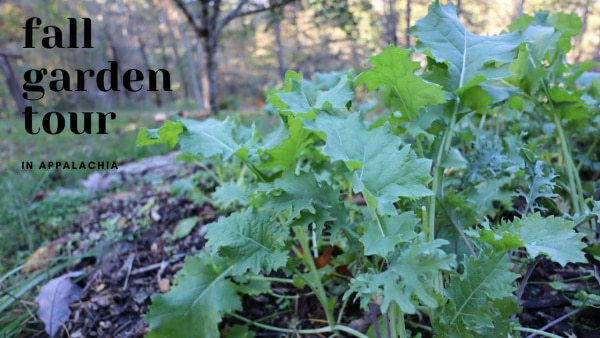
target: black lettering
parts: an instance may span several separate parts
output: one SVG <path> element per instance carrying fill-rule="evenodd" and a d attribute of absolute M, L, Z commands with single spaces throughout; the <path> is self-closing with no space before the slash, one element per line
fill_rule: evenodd
<path fill-rule="evenodd" d="M 44 115 L 42 123 L 43 128 L 46 133 L 54 135 L 59 134 L 64 130 L 65 126 L 65 120 L 62 114 L 58 112 L 49 112 Z M 52 125 L 51 120 L 52 116 L 56 116 L 56 127 L 54 131 L 52 131 Z"/>
<path fill-rule="evenodd" d="M 37 131 L 33 132 L 33 115 L 35 115 L 39 113 L 34 111 L 33 112 L 32 106 L 27 106 L 24 112 L 23 113 L 25 116 L 25 130 L 30 134 L 34 135 L 39 133 L 40 129 L 41 128 L 37 128 Z"/>

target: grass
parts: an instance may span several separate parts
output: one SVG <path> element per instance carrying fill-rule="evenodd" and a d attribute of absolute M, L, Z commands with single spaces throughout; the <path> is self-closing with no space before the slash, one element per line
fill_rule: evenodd
<path fill-rule="evenodd" d="M 107 135 L 75 135 L 68 131 L 55 135 L 44 134 L 30 135 L 24 130 L 24 119 L 15 119 L 3 120 L 0 126 L 0 133 L 7 136 L 0 140 L 0 156 L 3 160 L 0 166 L 0 173 L 3 179 L 8 175 L 16 174 L 27 180 L 36 181 L 43 179 L 48 170 L 37 170 L 25 171 L 21 169 L 21 161 L 33 161 L 35 165 L 41 161 L 109 161 L 126 162 L 168 151 L 168 148 L 135 148 L 135 141 L 139 127 L 154 127 L 155 124 L 150 113 L 141 113 L 133 111 L 119 112 L 116 119 L 107 121 Z M 77 185 L 77 180 L 87 177 L 93 170 L 72 170 L 67 173 L 63 172 L 52 176 L 46 184 L 72 187 Z"/>
<path fill-rule="evenodd" d="M 79 182 L 95 171 L 90 169 L 72 170 L 46 170 L 36 168 L 41 161 L 95 161 L 124 163 L 171 151 L 168 147 L 148 147 L 136 148 L 135 141 L 140 127 L 154 128 L 158 125 L 151 116 L 160 110 L 154 109 L 145 110 L 132 109 L 119 111 L 116 119 L 107 122 L 108 135 L 75 135 L 68 131 L 55 135 L 42 134 L 31 135 L 26 132 L 24 126 L 24 119 L 18 118 L 4 119 L 0 125 L 0 133 L 5 136 L 0 139 L 0 188 L 3 193 L 0 199 L 0 247 L 0 275 L 5 273 L 28 256 L 41 245 L 56 238 L 73 217 L 89 200 L 88 194 L 83 191 Z M 37 198 L 38 194 L 54 190 L 60 187 L 70 189 L 67 194 L 56 191 L 44 194 L 44 199 Z M 21 169 L 22 161 L 32 161 L 35 169 L 27 170 Z M 37 117 L 34 123 L 40 124 L 41 118 Z"/>
<path fill-rule="evenodd" d="M 21 323 L 30 319 L 33 311 L 31 301 L 39 285 L 52 278 L 54 274 L 75 260 L 71 257 L 55 257 L 46 269 L 23 274 L 20 269 L 29 256 L 37 249 L 62 235 L 71 224 L 74 216 L 86 206 L 92 198 L 78 183 L 94 170 L 41 170 L 37 168 L 40 161 L 114 161 L 120 164 L 171 151 L 168 147 L 152 147 L 136 148 L 135 141 L 140 127 L 154 128 L 159 125 L 153 119 L 153 113 L 176 111 L 186 108 L 175 105 L 167 109 L 160 110 L 147 106 L 118 110 L 116 119 L 107 122 L 108 135 L 74 135 L 69 130 L 57 135 L 38 134 L 32 136 L 25 131 L 24 119 L 16 117 L 1 119 L 0 132 L 4 137 L 0 138 L 0 220 L 0 336 L 9 337 L 22 333 Z M 34 161 L 34 170 L 20 169 L 23 161 Z M 39 115 L 33 120 L 36 125 L 40 124 L 41 119 Z"/>
<path fill-rule="evenodd" d="M 117 119 L 107 121 L 107 135 L 74 135 L 67 128 L 62 134 L 52 135 L 41 133 L 32 136 L 26 132 L 24 126 L 24 119 L 17 117 L 2 120 L 0 124 L 0 133 L 6 137 L 0 138 L 0 189 L 3 193 L 0 198 L 0 276 L 27 259 L 37 248 L 58 237 L 71 222 L 73 216 L 90 201 L 90 197 L 79 182 L 95 171 L 90 169 L 64 170 L 46 170 L 38 168 L 40 161 L 88 161 L 117 162 L 119 165 L 146 157 L 165 153 L 172 151 L 165 145 L 158 145 L 151 147 L 136 147 L 135 142 L 140 128 L 155 128 L 161 126 L 163 122 L 154 122 L 153 115 L 163 111 L 169 117 L 179 111 L 192 111 L 191 105 L 181 102 L 176 102 L 169 107 L 161 109 L 145 104 L 117 109 Z M 216 118 L 221 119 L 228 115 L 241 120 L 248 124 L 255 123 L 259 128 L 268 126 L 267 130 L 272 129 L 273 121 L 257 110 L 246 110 L 242 111 L 221 111 Z M 21 169 L 21 162 L 33 161 L 33 169 Z M 34 126 L 40 126 L 42 112 L 34 118 Z M 95 124 L 91 130 L 96 130 Z"/>
<path fill-rule="evenodd" d="M 25 130 L 24 119 L 15 117 L 1 120 L 0 131 L 4 137 L 0 138 L 0 222 L 0 336 L 13 336 L 22 333 L 20 324 L 30 319 L 34 310 L 30 305 L 38 286 L 43 284 L 61 269 L 67 267 L 75 258 L 66 256 L 54 257 L 45 271 L 41 270 L 28 273 L 20 272 L 24 262 L 40 247 L 63 235 L 77 213 L 83 210 L 94 198 L 81 186 L 80 181 L 89 176 L 95 170 L 46 170 L 38 168 L 40 161 L 89 161 L 116 162 L 120 165 L 150 156 L 167 153 L 171 151 L 165 144 L 139 148 L 135 146 L 137 135 L 141 127 L 154 128 L 161 126 L 163 122 L 155 122 L 153 118 L 154 113 L 166 112 L 167 117 L 179 111 L 192 111 L 189 105 L 179 102 L 161 110 L 146 104 L 117 110 L 117 119 L 107 121 L 107 135 L 74 135 L 67 128 L 63 133 L 56 135 L 39 134 L 30 136 Z M 260 128 L 273 129 L 274 120 L 255 110 L 246 110 L 238 112 L 222 111 L 215 117 L 222 120 L 226 115 L 241 120 L 248 124 L 254 123 Z M 21 169 L 21 162 L 32 161 L 35 167 L 30 170 Z M 34 125 L 39 126 L 41 119 L 41 113 L 34 120 Z"/>

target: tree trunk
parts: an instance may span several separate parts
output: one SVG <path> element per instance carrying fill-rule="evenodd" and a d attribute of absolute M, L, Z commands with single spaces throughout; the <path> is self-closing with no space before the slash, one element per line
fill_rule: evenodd
<path fill-rule="evenodd" d="M 283 6 L 292 1 L 288 0 L 267 7 L 263 5 L 259 8 L 248 10 L 244 9 L 244 6 L 249 4 L 248 0 L 239 0 L 234 9 L 221 19 L 220 17 L 221 9 L 221 0 L 197 0 L 196 4 L 200 6 L 198 14 L 195 9 L 192 13 L 188 8 L 187 2 L 183 0 L 175 0 L 176 4 L 185 15 L 189 23 L 193 26 L 196 33 L 202 43 L 204 63 L 203 61 L 202 87 L 203 93 L 204 109 L 210 113 L 216 113 L 219 105 L 218 99 L 219 85 L 217 76 L 218 62 L 216 55 L 218 48 L 218 41 L 220 34 L 225 26 L 234 19 L 267 11 L 277 7 Z"/>
<path fill-rule="evenodd" d="M 279 75 L 282 80 L 285 76 L 285 66 L 283 58 L 283 51 L 281 39 L 281 20 L 282 18 L 278 16 L 273 23 L 273 31 L 275 39 L 275 44 L 277 56 L 278 68 Z M 272 5 L 273 0 L 269 0 L 269 4 Z"/>
<path fill-rule="evenodd" d="M 387 18 L 387 26 L 388 32 L 387 31 L 388 38 L 387 36 L 388 41 L 385 41 L 389 44 L 397 45 L 397 16 L 395 8 L 395 0 L 388 0 L 388 6 L 389 12 Z"/>
<path fill-rule="evenodd" d="M 281 39 L 281 35 L 280 22 L 277 22 L 273 27 L 275 38 L 277 52 L 277 56 L 279 75 L 282 79 L 285 77 L 285 66 L 283 58 L 283 51 Z"/>
<path fill-rule="evenodd" d="M 203 53 L 202 89 L 203 91 L 203 107 L 206 113 L 216 113 L 218 109 L 218 94 L 219 88 L 217 74 L 218 64 L 215 57 L 217 52 L 218 42 L 217 22 L 219 18 L 221 1 L 217 0 L 212 1 L 206 0 L 199 1 L 200 6 L 200 11 L 199 16 L 205 30 L 199 37 L 202 43 Z"/>
<path fill-rule="evenodd" d="M 204 113 L 210 113 L 210 97 L 209 78 L 206 66 L 206 54 L 203 49 L 204 42 L 197 44 L 197 48 L 198 62 L 200 63 L 202 71 L 201 72 L 201 78 L 202 100 L 202 107 Z"/>
<path fill-rule="evenodd" d="M 202 97 L 200 91 L 199 82 L 198 84 L 196 65 L 194 60 L 190 42 L 187 33 L 186 27 L 184 21 L 180 25 L 180 30 L 185 50 L 186 58 L 187 58 L 190 71 L 189 77 L 191 81 L 192 86 L 192 90 L 196 104 L 198 109 L 202 108 Z"/>
<path fill-rule="evenodd" d="M 513 17 L 513 21 L 519 18 L 523 15 L 523 10 L 525 3 L 526 0 L 520 0 L 519 4 L 518 4 L 515 17 Z"/>
<path fill-rule="evenodd" d="M 162 33 L 159 28 L 157 34 L 157 38 L 161 51 L 161 56 L 164 70 L 165 69 L 169 69 L 169 62 L 168 57 L 166 52 L 166 48 L 164 40 L 164 37 Z M 172 102 L 175 101 L 174 91 L 168 91 L 170 98 Z"/>
<path fill-rule="evenodd" d="M 103 29 L 112 54 L 112 58 L 118 65 L 122 65 L 121 59 L 119 55 L 118 50 L 110 33 L 107 27 L 105 26 L 104 25 Z M 124 91 L 125 96 L 128 100 L 130 98 L 130 94 L 129 91 Z M 119 67 L 118 70 L 118 74 L 119 78 L 122 78 L 121 67 Z M 114 95 L 117 99 L 117 105 L 119 101 L 119 95 Z"/>
<path fill-rule="evenodd" d="M 178 49 L 177 40 L 171 24 L 168 20 L 167 25 L 171 42 L 171 47 L 175 60 L 175 65 L 179 71 L 182 84 L 184 92 L 184 97 L 186 100 L 190 98 L 189 88 L 188 86 L 188 82 L 186 81 L 189 76 L 185 72 L 184 66 L 183 68 L 184 63 Z"/>
<path fill-rule="evenodd" d="M 209 105 L 210 109 L 210 113 L 217 113 L 219 106 L 219 86 L 217 74 L 218 66 L 218 60 L 215 58 L 217 51 L 219 35 L 217 28 L 220 12 L 221 0 L 201 0 L 201 12 L 200 14 L 207 30 L 207 34 L 203 38 L 205 75 L 208 79 Z"/>
<path fill-rule="evenodd" d="M 20 112 L 24 112 L 27 105 L 24 98 L 23 99 L 21 88 L 17 79 L 14 73 L 7 55 L 0 53 L 0 69 L 5 76 L 6 82 L 10 92 L 14 99 L 18 109 Z"/>
<path fill-rule="evenodd" d="M 209 38 L 204 40 L 204 71 L 203 77 L 207 78 L 209 105 L 209 111 L 212 113 L 217 113 L 219 106 L 218 97 L 219 99 L 219 86 L 218 79 L 217 75 L 218 63 L 215 57 L 217 50 L 217 46 L 216 39 L 211 39 Z M 203 84 L 204 86 L 204 79 Z"/>
<path fill-rule="evenodd" d="M 575 58 L 575 63 L 579 63 L 580 60 L 582 55 L 582 43 L 583 37 L 587 29 L 588 18 L 590 13 L 591 0 L 587 0 L 585 4 L 585 7 L 584 12 L 581 19 L 582 19 L 582 27 L 580 32 L 578 36 L 576 36 L 574 43 L 577 47 L 577 55 Z"/>
<path fill-rule="evenodd" d="M 600 44 L 597 44 L 596 49 L 594 53 L 593 60 L 594 61 L 600 62 Z M 600 68 L 600 67 L 596 66 L 596 69 Z M 600 33 L 600 30 L 598 30 L 598 33 Z"/>
<path fill-rule="evenodd" d="M 405 15 L 406 21 L 405 44 L 405 48 L 409 48 L 411 44 L 411 36 L 410 32 L 411 22 L 411 0 L 407 0 L 406 9 L 406 17 Z"/>
<path fill-rule="evenodd" d="M 140 53 L 142 57 L 143 62 L 146 69 L 151 69 L 150 66 L 149 60 L 145 46 L 144 42 L 143 42 L 139 36 L 137 36 L 138 43 L 139 45 Z M 158 107 L 162 107 L 162 101 L 158 91 L 154 92 L 155 102 Z"/>

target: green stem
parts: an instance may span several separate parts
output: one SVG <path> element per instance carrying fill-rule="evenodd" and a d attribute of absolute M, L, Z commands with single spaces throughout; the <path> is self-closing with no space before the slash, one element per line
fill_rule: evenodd
<path fill-rule="evenodd" d="M 281 278 L 273 277 L 268 277 L 259 275 L 255 275 L 253 276 L 248 276 L 247 279 L 252 280 L 256 280 L 273 282 L 282 283 L 287 283 L 292 284 L 294 283 L 292 279 Z"/>
<path fill-rule="evenodd" d="M 429 214 L 427 217 L 428 223 L 424 228 L 426 236 L 428 241 L 433 241 L 435 238 L 436 200 L 439 196 L 440 200 L 442 196 L 442 187 L 443 167 L 440 165 L 444 154 L 448 152 L 451 142 L 452 134 L 457 121 L 457 114 L 460 102 L 460 98 L 457 97 L 449 127 L 447 128 L 442 136 L 442 140 L 436 158 L 433 169 L 433 183 L 432 187 L 433 195 L 429 200 L 429 206 L 428 210 Z M 435 293 L 443 294 L 443 286 L 440 273 L 434 273 L 432 279 Z"/>
<path fill-rule="evenodd" d="M 431 327 L 429 326 L 418 323 L 419 322 L 408 321 L 408 323 L 409 325 L 414 327 L 425 331 L 431 332 L 433 331 Z"/>
<path fill-rule="evenodd" d="M 431 241 L 435 238 L 435 223 L 436 199 L 441 196 L 443 169 L 441 165 L 443 156 L 449 149 L 451 141 L 453 129 L 455 128 L 457 115 L 460 99 L 457 97 L 453 114 L 448 128 L 444 131 L 433 168 L 433 183 L 432 187 L 433 195 L 429 200 L 429 208 L 428 224 L 424 229 L 428 240 Z M 435 290 L 439 292 L 440 290 Z"/>
<path fill-rule="evenodd" d="M 370 338 L 370 337 L 356 330 L 346 326 L 342 325 L 335 325 L 333 329 L 338 331 L 342 331 L 353 335 L 360 338 Z"/>
<path fill-rule="evenodd" d="M 540 78 L 540 83 L 550 106 L 553 120 L 558 131 L 565 164 L 566 173 L 569 183 L 569 192 L 571 196 L 572 203 L 575 214 L 581 214 L 581 211 L 586 208 L 583 196 L 583 191 L 580 178 L 573 162 L 564 131 L 560 120 L 550 94 L 546 80 Z M 530 53 L 529 60 L 533 67 L 534 68 L 538 68 Z"/>
<path fill-rule="evenodd" d="M 313 256 L 314 258 L 318 258 L 319 256 L 318 249 L 316 225 L 313 221 L 313 223 L 311 223 L 311 236 L 313 252 Z"/>
<path fill-rule="evenodd" d="M 240 320 L 245 322 L 251 325 L 265 329 L 277 332 L 288 333 L 295 334 L 293 333 L 304 334 L 312 334 L 325 333 L 337 331 L 341 331 L 352 334 L 357 337 L 364 338 L 369 338 L 368 336 L 358 331 L 346 326 L 342 325 L 335 325 L 332 327 L 325 327 L 317 329 L 287 329 L 264 324 L 251 320 L 239 315 L 234 313 L 230 313 L 229 315 Z"/>
<path fill-rule="evenodd" d="M 347 298 L 343 300 L 342 305 L 339 311 L 338 315 L 337 322 L 342 322 L 343 315 L 348 302 L 349 301 L 351 297 L 347 297 Z"/>
<path fill-rule="evenodd" d="M 206 165 L 199 161 L 197 161 L 197 165 L 210 175 L 213 179 L 221 185 L 223 183 L 220 179 L 215 173 L 212 169 L 208 168 Z"/>
<path fill-rule="evenodd" d="M 269 291 L 266 293 L 276 298 L 283 299 L 289 299 L 298 300 L 300 296 L 299 294 L 293 295 L 286 295 L 278 294 L 274 292 L 270 291 Z"/>
<path fill-rule="evenodd" d="M 218 178 L 218 181 L 219 185 L 222 185 L 224 181 L 223 176 L 222 170 L 221 169 L 221 165 L 219 164 L 220 165 L 215 165 L 215 172 Z"/>
<path fill-rule="evenodd" d="M 452 138 L 452 134 L 457 122 L 457 115 L 460 104 L 460 98 L 457 96 L 455 103 L 452 116 L 449 127 L 444 131 L 435 161 L 433 165 L 433 181 L 432 188 L 433 194 L 429 199 L 428 215 L 426 216 L 427 224 L 423 228 L 428 241 L 433 241 L 435 238 L 436 203 L 437 198 L 442 198 L 442 188 L 443 168 L 441 164 L 443 156 L 450 148 Z M 432 274 L 432 282 L 435 294 L 443 294 L 443 283 L 440 272 Z M 431 319 L 433 320 L 433 315 Z"/>
<path fill-rule="evenodd" d="M 572 159 L 571 153 L 568 146 L 567 140 L 558 115 L 553 109 L 553 117 L 555 125 L 558 131 L 562 151 L 565 163 L 564 163 L 569 184 L 569 192 L 571 196 L 573 206 L 575 213 L 580 215 L 582 210 L 586 206 L 582 205 L 584 200 L 582 191 L 581 182 L 577 171 Z"/>
<path fill-rule="evenodd" d="M 396 307 L 394 302 L 392 302 L 389 307 L 387 313 L 386 319 L 388 320 L 387 327 L 389 328 L 389 332 L 387 332 L 387 337 L 396 338 L 398 337 L 397 328 L 396 311 Z"/>
<path fill-rule="evenodd" d="M 237 184 L 241 186 L 243 185 L 245 174 L 248 167 L 245 163 L 241 162 L 243 163 L 242 169 L 241 167 L 240 173 L 239 175 Z"/>
<path fill-rule="evenodd" d="M 319 274 L 313 259 L 310 255 L 310 249 L 308 245 L 308 240 L 304 231 L 301 226 L 294 226 L 293 229 L 294 233 L 300 244 L 303 251 L 303 255 L 295 246 L 291 247 L 298 257 L 302 257 L 305 265 L 310 271 L 313 281 L 308 283 L 309 287 L 314 291 L 316 296 L 322 305 L 330 328 L 334 328 L 335 322 L 333 312 L 330 308 L 325 290 L 320 278 Z"/>
<path fill-rule="evenodd" d="M 486 116 L 488 115 L 484 114 L 483 113 L 481 120 L 480 119 L 479 129 L 483 130 L 484 124 L 485 126 Z"/>
<path fill-rule="evenodd" d="M 592 152 L 596 151 L 596 147 L 600 141 L 600 137 L 597 137 L 582 158 L 579 164 L 577 165 L 576 169 L 577 173 L 582 167 L 585 161 L 588 159 Z"/>
<path fill-rule="evenodd" d="M 547 332 L 535 329 L 522 327 L 516 327 L 514 328 L 516 331 L 532 333 L 542 336 L 553 338 L 562 338 L 561 336 L 557 335 Z"/>
<path fill-rule="evenodd" d="M 421 134 L 416 137 L 417 154 L 418 152 L 419 157 L 424 158 L 424 152 L 422 143 L 423 135 Z"/>
<path fill-rule="evenodd" d="M 367 191 L 363 192 L 363 196 L 367 205 L 369 212 L 371 216 L 376 222 L 379 228 L 382 237 L 387 237 L 383 229 L 381 217 L 379 215 L 376 209 L 376 206 L 373 205 L 373 201 L 370 195 L 369 195 Z"/>
<path fill-rule="evenodd" d="M 399 308 L 397 304 L 394 304 L 394 307 L 397 308 L 397 312 L 396 316 L 397 318 L 397 322 L 396 326 L 399 330 L 399 334 L 400 338 L 405 338 L 407 337 L 406 333 L 405 322 L 403 312 Z"/>
<path fill-rule="evenodd" d="M 269 179 L 253 165 L 244 161 L 242 161 L 255 175 L 261 182 L 266 183 L 270 180 Z"/>

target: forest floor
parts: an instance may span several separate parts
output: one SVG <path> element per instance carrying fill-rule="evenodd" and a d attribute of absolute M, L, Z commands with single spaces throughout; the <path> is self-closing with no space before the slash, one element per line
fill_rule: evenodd
<path fill-rule="evenodd" d="M 58 336 L 65 337 L 140 337 L 149 332 L 148 324 L 143 321 L 154 293 L 168 292 L 178 270 L 182 267 L 185 257 L 203 249 L 205 225 L 214 221 L 218 217 L 210 204 L 190 195 L 191 189 L 173 189 L 174 185 L 186 185 L 186 177 L 202 168 L 176 161 L 173 153 L 146 159 L 121 166 L 118 174 L 102 173 L 92 174 L 86 182 L 88 189 L 104 195 L 90 204 L 75 217 L 63 236 L 51 243 L 58 255 L 85 256 L 60 272 L 64 273 L 76 271 L 83 274 L 75 281 L 83 290 L 80 299 L 70 306 L 71 312 Z M 579 278 L 591 270 L 591 266 L 569 265 L 565 268 L 542 259 L 534 269 L 522 299 L 523 310 L 518 319 L 524 327 L 539 328 L 568 314 L 569 318 L 561 321 L 546 330 L 560 334 L 574 333 L 578 337 L 600 337 L 600 311 L 591 307 L 579 311 L 572 304 L 574 292 L 581 289 L 598 289 L 598 280 L 591 278 L 586 280 Z M 297 328 L 311 328 L 323 326 L 324 317 L 318 301 L 305 290 L 299 290 L 287 285 L 273 285 L 278 294 L 290 296 L 290 301 L 282 302 L 270 296 L 247 297 L 244 302 L 244 316 L 272 326 L 287 327 L 295 323 Z M 370 326 L 369 314 L 359 308 L 357 304 L 350 304 L 345 311 L 350 326 L 365 332 Z M 424 338 L 430 336 L 430 332 L 419 328 L 419 323 L 428 325 L 427 318 L 414 316 L 406 322 L 413 333 L 420 332 Z M 44 331 L 44 324 L 32 315 L 26 325 L 33 330 L 32 336 L 39 336 Z M 239 321 L 226 320 L 222 325 L 223 334 Z M 258 329 L 256 337 L 278 337 L 284 335 L 262 332 Z M 192 230 L 182 230 L 188 220 L 193 217 Z M 203 189 L 202 194 L 210 194 L 212 189 Z M 178 238 L 181 231 L 190 233 Z M 63 251 L 69 247 L 74 249 L 69 252 Z M 205 186 L 200 182 L 198 188 Z"/>

